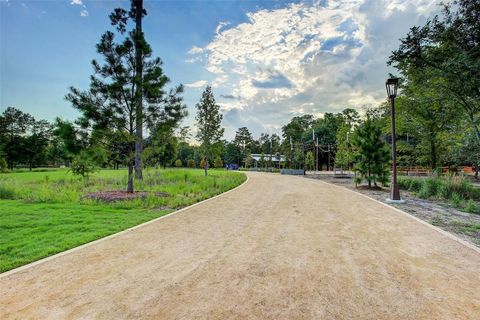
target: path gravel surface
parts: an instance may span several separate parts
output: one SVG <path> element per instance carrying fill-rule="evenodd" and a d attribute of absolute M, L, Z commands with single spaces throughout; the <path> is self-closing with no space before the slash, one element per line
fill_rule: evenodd
<path fill-rule="evenodd" d="M 29 267 L 0 275 L 0 319 L 135 319 L 391 319 L 480 319 L 480 253 L 473 249 L 391 208 L 351 191 L 319 181 L 275 174 L 249 173 L 249 181 L 234 191 L 149 224 Z"/>

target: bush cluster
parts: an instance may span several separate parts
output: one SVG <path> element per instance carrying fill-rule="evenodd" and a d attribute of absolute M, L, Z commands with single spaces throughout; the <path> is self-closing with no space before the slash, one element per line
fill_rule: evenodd
<path fill-rule="evenodd" d="M 475 213 L 480 211 L 475 201 L 480 200 L 480 189 L 474 187 L 474 186 L 469 180 L 462 176 L 434 176 L 423 179 L 403 177 L 398 177 L 398 184 L 400 188 L 414 192 L 422 199 L 435 198 L 450 201 L 451 204 L 456 207 L 463 208 L 465 211 Z"/>

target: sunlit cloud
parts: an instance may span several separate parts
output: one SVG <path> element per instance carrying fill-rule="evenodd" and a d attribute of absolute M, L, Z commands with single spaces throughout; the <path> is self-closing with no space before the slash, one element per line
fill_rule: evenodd
<path fill-rule="evenodd" d="M 367 106 L 376 106 L 385 99 L 383 83 L 390 70 L 385 66 L 390 52 L 398 46 L 398 39 L 403 36 L 411 26 L 423 20 L 434 11 L 439 9 L 438 1 L 414 0 L 398 0 L 393 2 L 361 0 L 342 0 L 340 1 L 303 2 L 272 10 L 265 9 L 246 13 L 247 21 L 236 25 L 219 22 L 213 40 L 203 47 L 193 46 L 189 52 L 192 62 L 203 61 L 205 69 L 213 75 L 212 86 L 222 92 L 222 108 L 228 111 L 228 125 L 239 127 L 254 122 L 259 129 L 262 123 L 278 128 L 296 114 L 309 113 L 320 116 L 327 112 L 337 112 L 347 107 L 361 109 Z M 234 132 L 234 128 L 227 128 L 227 132 Z"/>

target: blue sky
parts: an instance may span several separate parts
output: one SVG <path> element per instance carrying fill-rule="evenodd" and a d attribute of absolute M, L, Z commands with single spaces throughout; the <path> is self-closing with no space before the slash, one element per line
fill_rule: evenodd
<path fill-rule="evenodd" d="M 416 0 L 375 1 L 371 0 L 307 1 L 145 1 L 145 6 L 148 14 L 144 21 L 144 30 L 156 56 L 160 56 L 164 62 L 164 70 L 171 80 L 171 86 L 181 83 L 186 84 L 185 101 L 191 114 L 184 123 L 193 127 L 195 111 L 194 107 L 207 83 L 212 84 L 218 101 L 222 107 L 226 137 L 230 139 L 239 126 L 248 126 L 256 137 L 262 132 L 277 132 L 292 116 L 310 112 L 320 118 L 325 112 L 337 112 L 346 107 L 361 108 L 378 105 L 384 98 L 383 81 L 390 71 L 385 63 L 390 51 L 398 47 L 398 39 L 404 35 L 413 24 L 421 23 L 439 8 L 434 1 Z M 70 85 L 86 90 L 91 72 L 90 61 L 96 57 L 95 45 L 104 31 L 111 29 L 108 15 L 115 7 L 128 7 L 128 1 L 99 1 L 77 0 L 34 1 L 0 0 L 0 113 L 8 106 L 18 107 L 40 119 L 52 120 L 57 116 L 74 120 L 78 113 L 63 99 Z"/>

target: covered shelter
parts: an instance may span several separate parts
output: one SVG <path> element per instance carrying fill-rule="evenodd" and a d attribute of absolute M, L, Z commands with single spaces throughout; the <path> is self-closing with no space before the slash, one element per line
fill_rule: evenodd
<path fill-rule="evenodd" d="M 265 162 L 271 161 L 273 165 L 273 167 L 280 167 L 280 165 L 286 161 L 286 159 L 285 155 L 277 154 L 251 154 L 251 158 L 253 159 L 254 167 L 259 167 L 259 163 L 261 162 L 262 155 Z"/>

